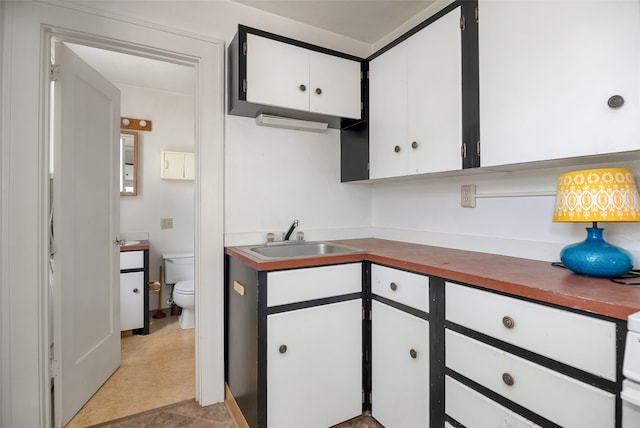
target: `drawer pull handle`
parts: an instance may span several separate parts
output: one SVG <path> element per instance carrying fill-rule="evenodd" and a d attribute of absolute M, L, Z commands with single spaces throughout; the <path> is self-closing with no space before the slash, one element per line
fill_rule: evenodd
<path fill-rule="evenodd" d="M 397 153 L 399 153 L 401 149 L 400 146 L 396 145 L 394 148 L 394 152 Z"/>
<path fill-rule="evenodd" d="M 322 92 L 321 88 L 316 88 L 315 92 L 317 93 L 315 94 L 321 95 L 322 93 Z"/>
<path fill-rule="evenodd" d="M 514 328 L 515 324 L 515 322 L 512 318 L 508 316 L 504 316 L 502 319 L 502 322 L 505 328 L 511 329 Z"/>
<path fill-rule="evenodd" d="M 396 283 L 392 282 L 390 284 L 390 288 L 392 291 L 396 291 L 398 287 Z"/>
<path fill-rule="evenodd" d="M 418 143 L 415 141 L 414 140 L 411 144 L 411 146 L 413 149 L 417 149 L 418 147 Z"/>
<path fill-rule="evenodd" d="M 133 291 L 133 293 L 138 293 L 139 291 L 139 289 L 138 288 L 134 288 Z"/>
<path fill-rule="evenodd" d="M 508 373 L 503 373 L 502 375 L 502 379 L 505 384 L 509 386 L 513 386 L 514 384 L 514 378 Z"/>
<path fill-rule="evenodd" d="M 413 349 L 412 348 L 409 352 L 410 355 L 412 359 L 416 359 L 417 357 L 417 352 Z"/>
<path fill-rule="evenodd" d="M 301 92 L 305 92 L 306 90 L 306 86 L 304 84 L 300 84 L 302 85 L 299 85 L 299 89 Z"/>
<path fill-rule="evenodd" d="M 285 345 L 281 345 L 279 348 L 279 353 L 283 354 L 287 352 L 287 346 Z"/>

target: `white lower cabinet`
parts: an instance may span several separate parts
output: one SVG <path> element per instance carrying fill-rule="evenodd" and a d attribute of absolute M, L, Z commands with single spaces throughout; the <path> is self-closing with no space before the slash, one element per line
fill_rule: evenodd
<path fill-rule="evenodd" d="M 613 428 L 615 424 L 615 395 L 602 390 L 534 363 L 455 332 L 446 330 L 446 366 L 456 372 L 484 386 L 506 398 L 563 427 L 588 428 Z"/>
<path fill-rule="evenodd" d="M 140 271 L 136 272 L 128 272 L 120 274 L 120 317 L 121 331 L 142 328 L 144 327 L 144 272 Z"/>
<path fill-rule="evenodd" d="M 445 393 L 446 413 L 453 417 L 467 428 L 531 428 L 540 426 L 507 409 L 484 396 L 449 377 L 445 377 Z M 445 422 L 445 427 L 452 427 L 452 426 Z"/>
<path fill-rule="evenodd" d="M 269 315 L 267 321 L 267 419 L 269 427 L 282 428 L 326 428 L 360 415 L 362 410 L 362 299 L 355 299 Z"/>
<path fill-rule="evenodd" d="M 372 354 L 372 394 L 371 398 L 372 416 L 386 428 L 429 427 L 429 322 L 374 300 L 372 306 Z"/>
<path fill-rule="evenodd" d="M 446 414 L 467 427 L 534 427 L 534 423 L 514 414 L 479 391 L 485 388 L 497 395 L 487 393 L 503 404 L 539 422 L 544 419 L 564 428 L 614 428 L 616 424 L 616 395 L 611 389 L 616 380 L 616 325 L 612 322 L 474 288 L 447 282 L 445 303 L 446 323 L 445 336 L 446 366 L 465 386 L 448 377 L 445 383 Z M 527 412 L 520 412 L 517 408 L 524 408 Z M 575 368 L 581 369 L 585 373 L 578 373 Z"/>

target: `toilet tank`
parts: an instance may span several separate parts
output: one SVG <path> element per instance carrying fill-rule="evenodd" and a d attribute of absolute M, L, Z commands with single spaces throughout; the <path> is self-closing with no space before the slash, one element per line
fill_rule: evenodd
<path fill-rule="evenodd" d="M 194 254 L 187 252 L 171 252 L 162 254 L 163 259 L 164 279 L 164 284 L 174 284 L 180 281 L 185 280 L 194 279 Z"/>

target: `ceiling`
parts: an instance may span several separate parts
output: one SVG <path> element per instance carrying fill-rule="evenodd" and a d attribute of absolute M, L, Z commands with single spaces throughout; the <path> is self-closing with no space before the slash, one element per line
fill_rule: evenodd
<path fill-rule="evenodd" d="M 426 8 L 438 0 L 234 0 L 234 1 L 284 17 L 370 44 L 375 43 Z"/>
<path fill-rule="evenodd" d="M 373 44 L 438 0 L 232 0 L 262 10 L 370 44 Z M 190 67 L 81 45 L 69 44 L 67 45 L 86 62 L 114 84 L 123 84 L 179 93 L 194 94 L 194 70 Z"/>

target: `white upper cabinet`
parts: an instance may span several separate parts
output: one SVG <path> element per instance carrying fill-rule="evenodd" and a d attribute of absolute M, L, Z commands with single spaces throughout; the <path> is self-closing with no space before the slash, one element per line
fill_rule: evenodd
<path fill-rule="evenodd" d="M 361 115 L 361 67 L 360 62 L 314 51 L 290 44 L 248 33 L 246 55 L 246 101 L 251 103 L 348 118 L 359 119 Z"/>
<path fill-rule="evenodd" d="M 370 121 L 370 179 L 381 178 L 461 169 L 462 119 L 462 73 L 461 54 L 460 7 L 457 7 L 407 39 L 371 60 L 369 65 Z"/>
<path fill-rule="evenodd" d="M 640 57 L 640 3 L 636 1 L 513 1 L 479 0 L 479 43 L 481 166 L 492 166 L 630 151 L 640 149 L 639 67 Z M 625 102 L 621 107 L 613 108 L 608 105 L 609 98 L 616 95 L 622 96 Z"/>

